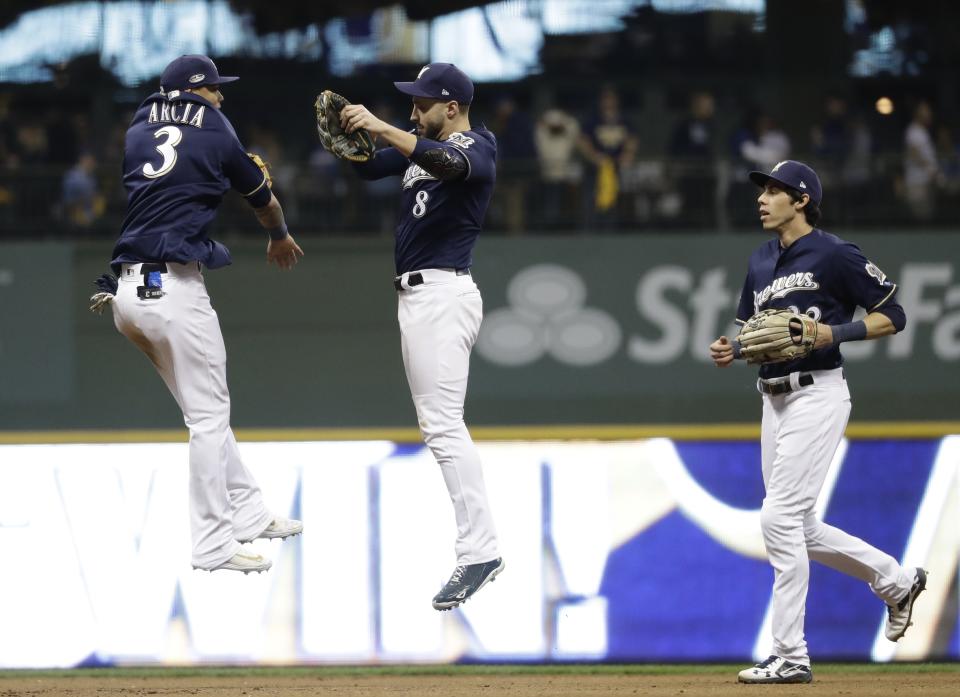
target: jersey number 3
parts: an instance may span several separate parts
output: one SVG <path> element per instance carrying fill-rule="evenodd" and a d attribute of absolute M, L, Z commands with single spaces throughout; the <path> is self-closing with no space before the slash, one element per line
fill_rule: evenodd
<path fill-rule="evenodd" d="M 170 172 L 176 163 L 177 155 L 175 148 L 180 142 L 182 138 L 182 131 L 177 126 L 166 126 L 157 130 L 154 134 L 154 139 L 165 138 L 155 149 L 162 155 L 163 159 L 159 168 L 155 169 L 151 162 L 146 163 L 142 169 L 145 176 L 152 179 L 160 177 Z"/>

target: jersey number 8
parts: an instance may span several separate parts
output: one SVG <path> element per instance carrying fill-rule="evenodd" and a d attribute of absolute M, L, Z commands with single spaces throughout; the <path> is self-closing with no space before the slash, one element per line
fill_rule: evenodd
<path fill-rule="evenodd" d="M 415 196 L 416 203 L 412 209 L 412 214 L 417 218 L 422 218 L 426 212 L 426 205 L 429 199 L 429 193 L 425 190 L 419 190 Z"/>
<path fill-rule="evenodd" d="M 148 162 L 143 166 L 142 170 L 145 176 L 152 179 L 160 177 L 170 172 L 176 163 L 177 159 L 177 153 L 175 148 L 180 142 L 182 138 L 182 132 L 177 126 L 166 126 L 157 130 L 154 134 L 155 139 L 162 138 L 166 139 L 154 148 L 164 157 L 161 166 L 156 170 L 152 164 Z"/>

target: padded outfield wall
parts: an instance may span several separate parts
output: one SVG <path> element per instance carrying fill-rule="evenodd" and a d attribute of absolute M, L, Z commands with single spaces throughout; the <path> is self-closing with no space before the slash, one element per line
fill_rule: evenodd
<path fill-rule="evenodd" d="M 761 232 L 736 236 L 702 235 L 481 239 L 473 272 L 484 294 L 485 320 L 473 363 L 466 415 L 473 425 L 755 423 L 761 411 L 752 369 L 742 365 L 719 372 L 707 359 L 707 344 L 721 332 L 735 333 L 731 323 L 749 252 L 766 238 Z M 231 268 L 207 273 L 208 285 L 226 337 L 234 424 L 240 427 L 408 427 L 416 423 L 400 357 L 389 239 L 332 240 L 304 238 L 306 257 L 292 274 L 266 267 L 263 241 L 230 243 L 236 261 Z M 117 335 L 109 316 L 95 317 L 85 309 L 94 278 L 105 269 L 109 243 L 0 244 L 0 430 L 182 428 L 179 412 L 144 357 Z M 892 421 L 953 422 L 960 420 L 960 239 L 956 235 L 889 234 L 849 235 L 896 283 L 909 320 L 905 331 L 887 340 L 844 345 L 855 424 Z"/>
<path fill-rule="evenodd" d="M 185 443 L 0 445 L 0 545 L 8 572 L 0 575 L 0 668 L 115 664 L 380 663 L 468 661 L 740 661 L 763 658 L 769 651 L 771 569 L 765 559 L 759 522 L 762 486 L 757 442 L 672 440 L 483 442 L 479 445 L 507 568 L 498 579 L 458 610 L 438 614 L 429 603 L 453 567 L 454 521 L 442 479 L 430 454 L 422 446 L 390 442 L 249 442 L 241 431 L 241 451 L 274 511 L 303 518 L 306 532 L 292 541 L 253 543 L 276 564 L 267 574 L 248 575 L 190 570 Z M 911 631 L 896 645 L 883 638 L 884 606 L 863 583 L 813 564 L 806 621 L 813 660 L 960 660 L 957 571 L 960 551 L 960 438 L 842 441 L 816 507 L 824 519 L 876 544 L 907 564 L 929 569 L 929 587 L 915 607 Z"/>

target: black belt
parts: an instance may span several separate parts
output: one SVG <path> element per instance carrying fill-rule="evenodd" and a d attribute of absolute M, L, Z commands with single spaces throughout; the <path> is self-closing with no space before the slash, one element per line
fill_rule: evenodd
<path fill-rule="evenodd" d="M 418 272 L 408 274 L 407 287 L 414 287 L 424 283 L 424 279 L 422 273 Z M 397 291 L 405 290 L 402 281 L 402 277 L 396 277 L 394 280 L 394 286 Z M 456 269 L 455 272 L 456 276 L 470 275 L 470 268 L 464 268 L 462 269 Z"/>
<path fill-rule="evenodd" d="M 152 272 L 167 273 L 168 269 L 164 262 L 154 263 L 156 262 L 145 262 L 141 264 L 140 273 L 145 274 Z"/>
<path fill-rule="evenodd" d="M 791 384 L 789 377 L 773 382 L 768 382 L 761 379 L 758 382 L 758 388 L 760 392 L 773 396 L 792 392 L 794 389 Z M 797 381 L 800 387 L 804 387 L 814 384 L 814 377 L 810 374 L 801 374 Z"/>

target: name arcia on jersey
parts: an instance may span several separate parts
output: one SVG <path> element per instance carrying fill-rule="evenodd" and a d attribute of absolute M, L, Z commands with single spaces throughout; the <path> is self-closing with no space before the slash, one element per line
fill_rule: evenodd
<path fill-rule="evenodd" d="M 771 299 L 781 298 L 795 291 L 812 291 L 820 288 L 820 284 L 814 280 L 812 272 L 798 272 L 777 278 L 760 292 L 754 291 L 754 302 L 755 308 L 759 308 Z"/>
<path fill-rule="evenodd" d="M 154 101 L 151 105 L 147 123 L 154 123 L 165 122 L 190 125 L 199 128 L 203 127 L 203 120 L 205 112 L 205 105 L 198 106 L 190 102 L 162 102 Z M 192 110 L 197 107 L 195 111 Z"/>
<path fill-rule="evenodd" d="M 404 174 L 402 182 L 402 189 L 406 190 L 410 188 L 419 181 L 436 180 L 437 178 L 425 170 L 417 164 L 411 163 Z"/>

